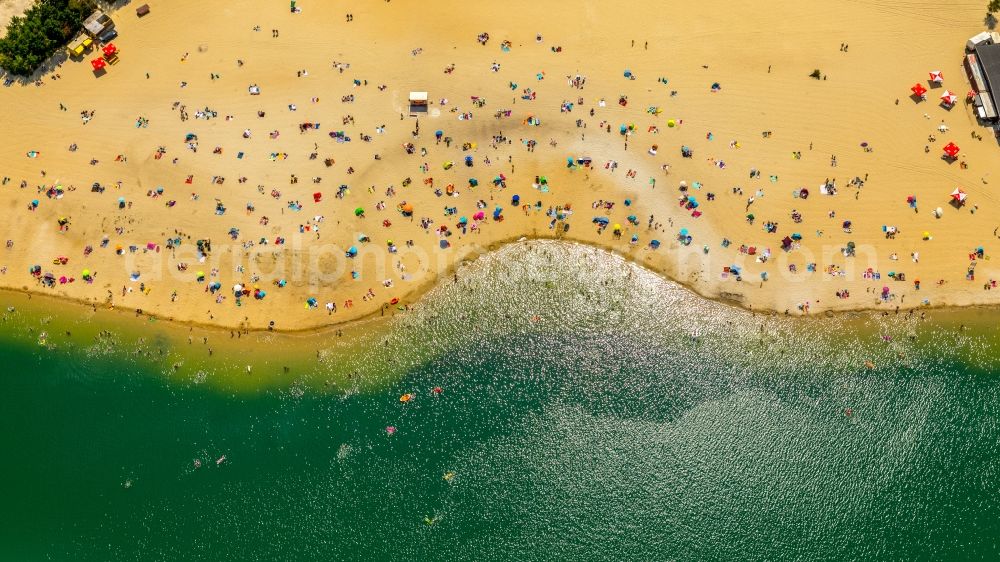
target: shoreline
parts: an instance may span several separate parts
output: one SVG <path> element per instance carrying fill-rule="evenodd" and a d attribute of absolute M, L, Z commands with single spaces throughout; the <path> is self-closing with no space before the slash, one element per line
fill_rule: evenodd
<path fill-rule="evenodd" d="M 696 285 L 679 281 L 661 270 L 649 267 L 633 256 L 616 251 L 612 247 L 592 244 L 573 239 L 545 238 L 540 237 L 521 240 L 510 240 L 493 243 L 486 252 L 477 252 L 472 259 L 465 259 L 455 263 L 444 275 L 421 284 L 413 293 L 418 298 L 409 304 L 412 308 L 404 314 L 423 306 L 424 299 L 429 292 L 447 283 L 450 276 L 466 267 L 472 267 L 482 258 L 508 247 L 518 245 L 529 247 L 537 243 L 553 243 L 570 245 L 608 253 L 620 258 L 628 265 L 637 266 L 670 283 L 677 285 L 696 298 L 707 300 L 739 311 L 756 315 L 776 317 L 780 316 L 805 320 L 864 315 L 881 316 L 897 313 L 895 309 L 891 310 L 875 307 L 865 307 L 828 310 L 815 314 L 795 314 L 783 313 L 773 309 L 756 309 L 724 296 L 702 293 Z M 271 330 L 255 327 L 246 329 L 242 327 L 183 320 L 144 311 L 141 315 L 124 308 L 101 305 L 70 297 L 49 294 L 37 291 L 6 287 L 0 287 L 0 294 L 21 295 L 29 300 L 39 298 L 49 306 L 58 307 L 65 304 L 80 308 L 109 312 L 123 318 L 152 320 L 166 323 L 177 328 L 192 328 L 206 332 L 222 334 L 240 330 L 243 334 L 257 336 L 264 335 L 312 337 L 326 335 L 343 329 L 356 330 L 370 326 L 381 327 L 401 312 L 396 310 L 390 315 L 382 316 L 375 312 L 359 317 L 326 324 L 305 327 L 298 329 L 275 328 Z M 952 305 L 946 304 L 900 307 L 898 313 L 907 313 L 914 310 L 960 315 L 964 312 L 983 312 L 1000 311 L 1000 305 L 989 303 L 975 303 L 966 305 Z"/>

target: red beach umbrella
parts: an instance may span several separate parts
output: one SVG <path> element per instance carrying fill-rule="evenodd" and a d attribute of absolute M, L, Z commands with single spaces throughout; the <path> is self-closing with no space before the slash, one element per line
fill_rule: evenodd
<path fill-rule="evenodd" d="M 117 51 L 116 47 L 113 43 L 109 43 L 103 47 L 103 52 L 105 56 L 110 56 L 114 55 Z"/>
<path fill-rule="evenodd" d="M 96 72 L 101 70 L 105 68 L 106 64 L 105 60 L 101 58 L 96 58 L 91 61 L 91 63 L 94 71 Z"/>
<path fill-rule="evenodd" d="M 923 98 L 928 90 L 922 84 L 918 83 L 911 87 L 911 91 L 917 96 Z"/>
<path fill-rule="evenodd" d="M 928 73 L 931 81 L 939 84 L 943 82 L 943 73 L 939 70 L 935 70 Z"/>
<path fill-rule="evenodd" d="M 958 97 L 953 93 L 949 90 L 945 90 L 940 99 L 947 105 L 953 105 L 957 101 Z"/>
<path fill-rule="evenodd" d="M 959 154 L 960 148 L 952 142 L 950 142 L 942 148 L 943 150 L 949 158 L 954 158 Z"/>
<path fill-rule="evenodd" d="M 964 203 L 967 197 L 967 193 L 960 188 L 956 188 L 951 194 L 952 199 L 958 203 Z"/>

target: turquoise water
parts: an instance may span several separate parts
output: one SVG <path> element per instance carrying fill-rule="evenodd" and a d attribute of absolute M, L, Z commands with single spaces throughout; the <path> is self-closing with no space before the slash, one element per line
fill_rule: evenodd
<path fill-rule="evenodd" d="M 214 375 L 184 365 L 171 375 L 163 368 L 184 351 L 151 328 L 148 337 L 166 350 L 166 359 L 151 359 L 122 346 L 69 345 L 50 334 L 51 350 L 36 345 L 41 320 L 19 310 L 3 316 L 6 345 L 0 347 L 0 446 L 7 457 L 0 470 L 0 558 L 7 560 L 397 560 L 932 559 L 996 559 L 999 524 L 1000 387 L 993 373 L 996 330 L 977 327 L 963 330 L 940 312 L 930 318 L 873 315 L 819 320 L 753 316 L 703 299 L 602 251 L 550 243 L 510 246 L 462 270 L 460 281 L 439 286 L 416 312 L 393 319 L 385 336 L 352 360 L 352 378 L 329 379 L 338 366 L 336 354 L 278 384 L 250 392 L 235 384 L 205 384 Z"/>

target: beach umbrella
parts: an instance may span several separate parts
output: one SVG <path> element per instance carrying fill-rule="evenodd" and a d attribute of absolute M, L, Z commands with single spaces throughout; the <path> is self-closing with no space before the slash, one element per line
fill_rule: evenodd
<path fill-rule="evenodd" d="M 354 214 L 359 217 L 363 216 L 365 211 L 362 207 L 358 207 L 354 210 Z"/>
<path fill-rule="evenodd" d="M 950 194 L 953 200 L 958 203 L 964 203 L 967 198 L 967 193 L 960 188 L 955 188 L 951 194 Z"/>
<path fill-rule="evenodd" d="M 953 93 L 949 90 L 945 90 L 945 91 L 940 98 L 944 104 L 948 105 L 952 105 L 957 101 L 958 97 Z"/>
<path fill-rule="evenodd" d="M 923 98 L 928 91 L 926 87 L 919 83 L 918 83 L 911 87 L 911 90 L 915 96 Z"/>
<path fill-rule="evenodd" d="M 105 56 L 106 57 L 110 57 L 116 54 L 118 48 L 112 43 L 108 43 L 110 44 L 105 45 L 102 50 Z"/>
<path fill-rule="evenodd" d="M 100 58 L 96 58 L 91 61 L 94 73 L 104 69 L 106 65 L 105 59 Z"/>
<path fill-rule="evenodd" d="M 351 246 L 346 253 L 347 257 L 355 257 L 357 254 L 357 249 L 355 246 Z"/>
<path fill-rule="evenodd" d="M 405 214 L 412 214 L 414 210 L 413 205 L 409 203 L 403 203 L 401 206 L 401 211 Z"/>
<path fill-rule="evenodd" d="M 467 217 L 463 216 L 459 219 L 459 223 L 462 224 L 467 224 L 468 222 L 468 221 Z"/>
<path fill-rule="evenodd" d="M 320 202 L 322 198 L 322 193 L 320 192 L 314 192 L 313 194 L 313 198 L 316 203 Z"/>
<path fill-rule="evenodd" d="M 943 73 L 939 70 L 934 70 L 929 73 L 930 81 L 938 84 L 943 83 Z"/>
<path fill-rule="evenodd" d="M 943 147 L 943 150 L 948 157 L 954 159 L 958 154 L 960 152 L 960 148 L 952 142 L 950 142 Z"/>

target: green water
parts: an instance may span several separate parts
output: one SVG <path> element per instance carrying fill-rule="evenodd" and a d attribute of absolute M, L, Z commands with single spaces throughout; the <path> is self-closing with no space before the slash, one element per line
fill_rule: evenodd
<path fill-rule="evenodd" d="M 993 328 L 958 329 L 957 320 L 876 315 L 818 320 L 763 318 L 703 300 L 603 252 L 554 244 L 510 247 L 463 270 L 462 281 L 435 289 L 420 310 L 393 320 L 385 337 L 354 359 L 353 378 L 328 380 L 338 356 L 257 391 L 220 381 L 194 367 L 163 368 L 187 351 L 163 338 L 167 359 L 149 358 L 129 346 L 69 345 L 51 334 L 52 351 L 36 345 L 40 319 L 19 310 L 4 316 L 5 345 L 0 348 L 0 445 L 5 457 L 0 473 L 0 558 L 7 560 L 442 560 L 889 559 L 996 559 L 999 533 L 1000 389 L 993 370 L 999 338 Z"/>

